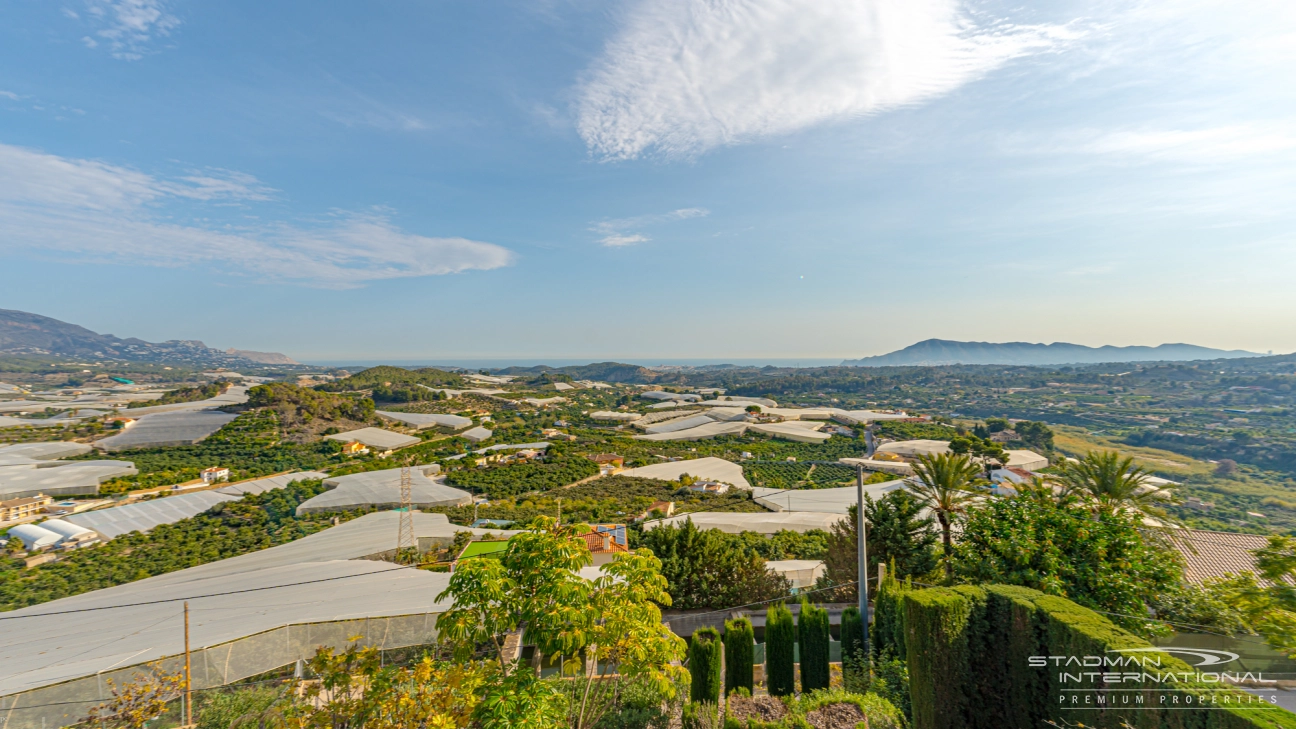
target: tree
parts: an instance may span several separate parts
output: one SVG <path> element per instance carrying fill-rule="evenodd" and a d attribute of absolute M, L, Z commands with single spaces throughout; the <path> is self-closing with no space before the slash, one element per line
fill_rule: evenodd
<path fill-rule="evenodd" d="M 770 695 L 778 696 L 792 695 L 795 691 L 795 628 L 791 612 L 784 604 L 771 605 L 767 612 L 767 619 L 765 632 L 766 644 L 766 686 Z"/>
<path fill-rule="evenodd" d="M 1270 645 L 1291 657 L 1296 656 L 1296 539 L 1289 536 L 1271 535 L 1265 547 L 1255 550 L 1259 575 L 1249 571 L 1213 582 L 1207 586 L 1239 614 L 1247 628 L 1264 636 Z"/>
<path fill-rule="evenodd" d="M 144 672 L 125 684 L 115 685 L 112 678 L 104 679 L 113 697 L 90 709 L 84 721 L 96 723 L 100 726 L 119 727 L 126 729 L 142 729 L 149 722 L 164 714 L 169 703 L 180 697 L 183 692 L 184 680 L 181 674 L 164 671 L 159 664 L 148 664 Z"/>
<path fill-rule="evenodd" d="M 754 688 L 754 630 L 749 618 L 740 618 L 725 622 L 724 644 L 725 652 L 725 695 L 739 688 L 746 689 L 749 694 Z"/>
<path fill-rule="evenodd" d="M 1011 485 L 1018 498 L 1025 499 L 1042 505 L 1063 508 L 1075 506 L 1078 502 L 1078 496 L 1068 488 L 1062 487 L 1055 488 L 1049 481 L 1039 476 L 1033 476 L 1029 481 Z"/>
<path fill-rule="evenodd" d="M 688 651 L 689 671 L 691 678 L 690 700 L 694 702 L 707 702 L 718 705 L 722 684 L 721 666 L 723 646 L 720 634 L 713 628 L 700 628 L 694 632 Z"/>
<path fill-rule="evenodd" d="M 431 729 L 464 729 L 474 723 L 498 724 L 495 713 L 484 706 L 482 700 L 490 683 L 502 681 L 494 664 L 451 664 L 426 657 L 409 668 L 384 667 L 378 648 L 359 646 L 353 643 L 339 654 L 330 647 L 320 647 L 307 665 L 319 680 L 304 687 L 302 694 L 293 693 L 282 709 L 272 706 L 258 714 L 247 714 L 235 720 L 229 729 L 270 725 L 286 725 L 302 729 L 349 729 L 356 726 L 371 729 L 397 729 L 401 727 L 427 727 Z M 549 719 L 536 724 L 553 726 L 561 716 L 561 709 L 551 697 L 541 711 L 524 714 L 529 718 Z M 533 700 L 536 696 L 534 687 L 529 693 Z"/>
<path fill-rule="evenodd" d="M 905 489 L 897 489 L 874 501 L 869 494 L 865 494 L 866 536 L 868 543 L 868 575 L 877 575 L 878 565 L 893 565 L 898 577 L 926 575 L 937 567 L 937 558 L 934 546 L 938 537 L 933 528 L 934 518 L 921 516 L 923 505 Z M 858 578 L 857 523 L 857 506 L 850 506 L 847 517 L 832 526 L 824 558 L 826 570 L 815 587 L 823 588 L 855 582 Z M 857 586 L 852 585 L 832 592 L 832 601 L 857 601 Z"/>
<path fill-rule="evenodd" d="M 680 609 L 711 608 L 725 608 L 787 596 L 791 590 L 790 584 L 784 577 L 768 570 L 761 556 L 744 549 L 741 535 L 726 534 L 715 529 L 699 530 L 689 518 L 683 524 L 662 526 L 646 531 L 640 540 L 640 546 L 649 549 L 661 559 L 661 573 L 667 580 L 673 606 Z"/>
<path fill-rule="evenodd" d="M 827 610 L 802 601 L 798 624 L 798 631 L 800 647 L 801 687 L 803 692 L 829 688 L 830 678 L 829 665 L 830 625 Z"/>
<path fill-rule="evenodd" d="M 1059 469 L 1058 477 L 1066 489 L 1092 500 L 1098 511 L 1132 510 L 1146 515 L 1164 518 L 1165 514 L 1159 505 L 1172 502 L 1176 484 L 1155 485 L 1150 483 L 1151 475 L 1142 468 L 1134 465 L 1133 457 L 1122 457 L 1117 451 L 1089 452 L 1082 460 L 1064 462 Z"/>
<path fill-rule="evenodd" d="M 1024 498 L 1001 498 L 984 501 L 968 511 L 952 565 L 958 575 L 972 582 L 1021 585 L 1068 598 L 1084 606 L 1117 614 L 1112 619 L 1128 628 L 1142 632 L 1147 625 L 1146 612 L 1157 596 L 1175 587 L 1182 576 L 1182 558 L 1156 533 L 1145 533 L 1139 515 L 1122 511 L 1106 511 L 1095 514 L 1080 508 L 1061 508 Z"/>
<path fill-rule="evenodd" d="M 557 526 L 551 518 L 539 517 L 531 529 L 512 537 L 501 559 L 481 558 L 461 561 L 438 600 L 453 599 L 452 606 L 436 622 L 443 638 L 453 644 L 456 661 L 468 663 L 479 649 L 486 647 L 501 678 L 492 684 L 498 698 L 493 704 L 489 694 L 483 705 L 504 707 L 512 700 L 505 688 L 535 690 L 532 704 L 537 712 L 546 707 L 543 689 L 531 687 L 532 672 L 515 670 L 516 664 L 506 659 L 503 648 L 505 635 L 525 627 L 527 639 L 544 655 L 581 656 L 622 677 L 647 681 L 668 696 L 674 696 L 674 680 L 683 670 L 670 664 L 683 658 L 683 642 L 662 624 L 659 604 L 672 604 L 660 563 L 648 548 L 620 555 L 602 568 L 603 576 L 588 582 L 578 572 L 593 561 L 582 535 L 590 530 L 587 525 Z M 578 729 L 592 725 L 617 701 L 620 683 L 588 675 L 564 688 L 573 692 L 569 698 L 572 725 Z"/>
<path fill-rule="evenodd" d="M 1054 433 L 1045 423 L 1034 421 L 1023 421 L 1016 424 L 1014 428 L 1019 438 L 1030 447 L 1048 453 L 1052 453 L 1054 449 Z"/>
<path fill-rule="evenodd" d="M 1223 459 L 1218 462 L 1214 471 L 1214 476 L 1227 478 L 1232 476 L 1237 471 L 1237 461 L 1230 459 Z"/>
<path fill-rule="evenodd" d="M 973 490 L 978 470 L 966 455 L 952 454 L 922 455 L 914 466 L 917 482 L 911 481 L 906 485 L 919 501 L 934 513 L 941 529 L 946 576 L 952 578 L 953 567 L 950 561 L 953 553 L 951 530 L 954 519 L 966 512 L 968 507 L 978 496 Z"/>
<path fill-rule="evenodd" d="M 863 667 L 857 665 L 860 659 L 865 659 L 865 651 L 863 631 L 863 624 L 858 606 L 851 606 L 844 609 L 842 613 L 840 633 L 841 641 L 841 653 L 843 668 L 850 668 L 854 670 L 859 670 Z"/>

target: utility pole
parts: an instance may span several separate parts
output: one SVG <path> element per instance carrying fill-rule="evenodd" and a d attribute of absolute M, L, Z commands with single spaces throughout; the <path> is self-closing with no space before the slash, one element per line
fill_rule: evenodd
<path fill-rule="evenodd" d="M 558 509 L 556 526 L 561 526 L 561 518 L 562 514 L 561 509 L 561 497 L 557 497 L 557 505 Z"/>
<path fill-rule="evenodd" d="M 184 605 L 184 638 L 185 660 L 185 682 L 184 723 L 187 727 L 192 725 L 192 705 L 191 682 L 190 642 L 189 633 L 189 603 L 185 600 Z"/>
<path fill-rule="evenodd" d="M 863 633 L 863 647 L 865 654 L 869 655 L 869 633 L 867 552 L 864 499 L 864 469 L 861 463 L 857 468 L 857 532 L 858 586 L 859 608 Z"/>

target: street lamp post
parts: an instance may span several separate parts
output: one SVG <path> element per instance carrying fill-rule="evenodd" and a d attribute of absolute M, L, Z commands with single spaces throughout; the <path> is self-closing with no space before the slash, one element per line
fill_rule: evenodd
<path fill-rule="evenodd" d="M 859 610 L 861 618 L 862 630 L 862 643 L 865 655 L 869 655 L 869 633 L 867 549 L 863 490 L 864 480 L 864 467 L 857 463 L 857 541 Z"/>

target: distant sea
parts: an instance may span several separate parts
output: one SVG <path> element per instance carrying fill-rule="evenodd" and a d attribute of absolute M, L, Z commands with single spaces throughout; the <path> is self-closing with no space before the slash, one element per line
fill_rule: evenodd
<path fill-rule="evenodd" d="M 330 367 L 369 367 L 379 365 L 390 365 L 402 367 L 457 367 L 471 369 L 500 369 L 513 366 L 530 367 L 541 365 L 556 367 L 585 365 L 600 362 L 617 362 L 648 367 L 673 366 L 699 366 L 727 364 L 750 367 L 774 366 L 779 367 L 820 367 L 840 365 L 844 358 L 801 358 L 737 359 L 715 358 L 708 359 L 674 358 L 619 358 L 613 357 L 593 359 L 529 358 L 513 358 L 451 359 L 362 359 L 340 360 L 306 360 L 305 364 Z"/>

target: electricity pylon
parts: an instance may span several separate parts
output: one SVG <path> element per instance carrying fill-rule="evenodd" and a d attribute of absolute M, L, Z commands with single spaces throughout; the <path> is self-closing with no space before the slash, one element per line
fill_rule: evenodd
<path fill-rule="evenodd" d="M 399 509 L 398 541 L 396 552 L 396 562 L 401 563 L 417 562 L 418 557 L 417 543 L 414 534 L 412 500 L 412 481 L 411 464 L 408 459 L 401 467 L 400 484 L 400 491 L 401 505 Z"/>

